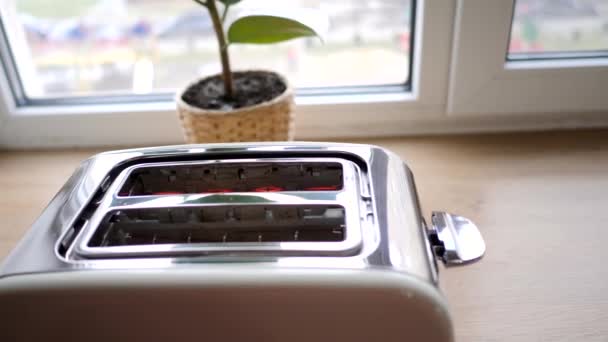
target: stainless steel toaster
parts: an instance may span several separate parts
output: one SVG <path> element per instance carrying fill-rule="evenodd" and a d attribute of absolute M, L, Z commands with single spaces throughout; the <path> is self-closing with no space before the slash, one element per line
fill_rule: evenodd
<path fill-rule="evenodd" d="M 437 285 L 437 259 L 450 266 L 480 259 L 486 248 L 477 227 L 466 218 L 435 211 L 429 228 L 421 215 L 412 173 L 399 157 L 382 148 L 366 145 L 318 143 L 258 143 L 246 144 L 193 145 L 138 149 L 101 153 L 83 162 L 0 268 L 0 341 L 42 340 L 125 341 L 453 341 L 453 332 L 446 302 Z"/>

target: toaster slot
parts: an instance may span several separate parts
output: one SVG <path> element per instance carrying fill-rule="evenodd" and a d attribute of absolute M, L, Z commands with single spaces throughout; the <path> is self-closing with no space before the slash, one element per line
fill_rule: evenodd
<path fill-rule="evenodd" d="M 135 246 L 169 244 L 208 244 L 251 243 L 302 242 L 339 242 L 345 240 L 345 213 L 343 207 L 335 205 L 276 205 L 270 206 L 251 205 L 247 206 L 217 206 L 195 207 L 156 208 L 117 210 L 107 214 L 89 242 L 89 247 Z"/>
<path fill-rule="evenodd" d="M 302 161 L 295 162 L 277 161 L 243 161 L 237 162 L 225 161 L 203 163 L 190 163 L 143 166 L 133 169 L 119 190 L 118 195 L 122 197 L 135 196 L 182 194 L 222 193 L 235 192 L 271 192 L 294 191 L 337 191 L 343 189 L 343 167 L 341 163 L 326 161 L 316 161 L 312 162 Z"/>

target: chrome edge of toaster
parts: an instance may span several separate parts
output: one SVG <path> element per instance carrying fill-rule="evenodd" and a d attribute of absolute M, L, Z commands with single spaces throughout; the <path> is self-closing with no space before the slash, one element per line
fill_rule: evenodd
<path fill-rule="evenodd" d="M 79 270 L 168 268 L 201 267 L 210 262 L 259 262 L 271 267 L 319 268 L 358 270 L 374 268 L 389 269 L 411 275 L 433 284 L 437 283 L 436 257 L 448 265 L 474 261 L 483 255 L 486 248 L 476 227 L 467 219 L 441 212 L 433 213 L 432 227 L 427 227 L 421 215 L 412 173 L 399 157 L 384 149 L 368 145 L 312 143 L 258 143 L 244 144 L 192 145 L 136 149 L 101 153 L 83 162 L 54 198 L 27 234 L 4 262 L 0 278 L 14 275 Z M 153 167 L 160 168 L 157 179 L 144 172 L 152 183 L 165 177 L 171 182 L 184 172 L 193 177 L 220 177 L 228 172 L 242 178 L 255 173 L 273 172 L 308 176 L 290 184 L 258 184 L 258 188 L 244 188 L 241 181 L 235 191 L 221 188 L 227 181 L 216 183 L 221 187 L 201 191 L 189 182 L 180 183 L 179 191 L 161 184 L 152 193 L 130 180 L 136 172 Z M 212 234 L 191 230 L 196 224 L 212 227 Z M 236 222 L 247 228 L 240 232 L 228 229 Z M 159 228 L 150 234 L 150 216 Z M 328 174 L 317 187 L 314 178 Z M 175 229 L 162 230 L 163 224 L 179 228 L 179 235 Z M 280 175 L 273 179 L 274 183 L 283 181 Z M 246 164 L 250 171 L 237 166 Z"/>

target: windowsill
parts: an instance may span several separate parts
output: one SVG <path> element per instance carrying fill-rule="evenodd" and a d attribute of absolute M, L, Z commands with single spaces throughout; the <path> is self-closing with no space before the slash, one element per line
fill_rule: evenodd
<path fill-rule="evenodd" d="M 77 105 L 38 105 L 17 107 L 12 115 L 19 116 L 41 116 L 64 115 L 83 115 L 117 113 L 151 113 L 156 112 L 163 113 L 170 112 L 175 110 L 175 103 L 172 101 L 144 102 L 134 103 L 85 104 Z M 332 95 L 296 96 L 296 105 L 306 110 L 306 107 L 314 106 L 359 105 L 363 104 L 368 105 L 378 103 L 404 103 L 416 100 L 416 95 L 410 92 L 389 92 L 385 93 L 380 93 Z"/>
<path fill-rule="evenodd" d="M 459 115 L 443 114 L 445 105 L 409 107 L 408 94 L 382 95 L 359 96 L 358 102 L 334 103 L 328 100 L 328 105 L 299 98 L 296 113 L 296 140 L 314 140 L 318 141 L 334 139 L 432 135 L 443 134 L 463 134 L 491 132 L 544 131 L 548 130 L 608 127 L 608 112 L 518 113 L 492 113 Z M 123 104 L 101 106 L 55 107 L 51 109 L 39 107 L 24 108 L 18 109 L 16 114 L 0 117 L 0 147 L 19 150 L 35 148 L 51 149 L 56 148 L 76 147 L 170 145 L 183 143 L 180 125 L 172 102 L 127 105 Z M 373 98 L 379 102 L 369 102 Z"/>
<path fill-rule="evenodd" d="M 425 215 L 428 219 L 431 209 L 449 210 L 471 218 L 478 224 L 489 248 L 482 262 L 460 269 L 441 270 L 440 281 L 449 302 L 458 341 L 512 340 L 514 335 L 523 340 L 535 340 L 539 331 L 554 331 L 559 326 L 559 334 L 552 337 L 557 341 L 574 341 L 584 339 L 602 339 L 608 332 L 601 313 L 607 312 L 605 289 L 601 286 L 605 272 L 604 260 L 608 257 L 604 244 L 608 239 L 608 230 L 604 229 L 608 214 L 604 209 L 608 196 L 605 190 L 608 185 L 607 131 L 590 131 L 388 139 L 362 139 L 353 142 L 377 144 L 389 148 L 408 161 L 415 174 Z M 4 190 L 0 201 L 0 259 L 4 258 L 81 160 L 102 150 L 91 150 L 0 153 L 0 187 Z M 530 325 L 530 316 L 523 313 L 545 318 Z"/>

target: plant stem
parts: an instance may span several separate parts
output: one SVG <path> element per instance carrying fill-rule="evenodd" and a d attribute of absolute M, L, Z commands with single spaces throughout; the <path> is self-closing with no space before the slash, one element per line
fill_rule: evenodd
<path fill-rule="evenodd" d="M 228 12 L 230 5 L 226 4 L 224 7 L 223 12 L 221 18 L 221 22 L 224 23 L 225 23 L 225 22 Z"/>
<path fill-rule="evenodd" d="M 217 39 L 219 47 L 222 67 L 222 74 L 224 83 L 225 97 L 228 99 L 233 99 L 235 94 L 235 88 L 234 90 L 233 80 L 228 52 L 228 47 L 220 16 L 216 4 L 216 0 L 206 0 L 207 8 L 209 12 Z"/>

